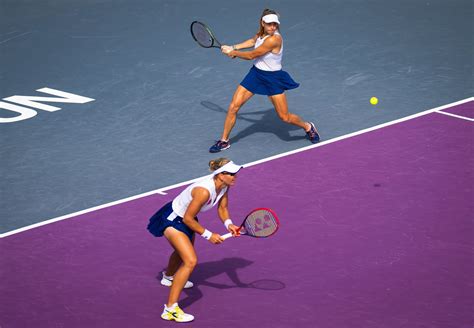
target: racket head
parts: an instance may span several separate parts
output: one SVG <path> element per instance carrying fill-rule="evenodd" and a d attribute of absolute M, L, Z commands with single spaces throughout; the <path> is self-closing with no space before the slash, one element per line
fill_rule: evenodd
<path fill-rule="evenodd" d="M 221 48 L 220 42 L 216 39 L 214 35 L 210 29 L 207 25 L 201 22 L 197 21 L 192 21 L 190 28 L 191 34 L 193 38 L 201 47 L 208 48 L 214 47 L 215 48 Z"/>
<path fill-rule="evenodd" d="M 266 238 L 271 236 L 275 234 L 279 228 L 280 223 L 278 218 L 274 211 L 268 208 L 258 208 L 251 211 L 246 217 L 239 229 L 240 233 L 249 236 L 257 238 Z"/>

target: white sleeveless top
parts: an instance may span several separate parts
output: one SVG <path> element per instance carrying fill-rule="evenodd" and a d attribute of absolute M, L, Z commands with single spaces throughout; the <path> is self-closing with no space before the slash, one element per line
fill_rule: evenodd
<path fill-rule="evenodd" d="M 277 71 L 282 69 L 281 60 L 282 62 L 283 48 L 283 39 L 279 53 L 275 54 L 270 52 L 262 56 L 258 57 L 254 60 L 254 66 L 260 70 L 269 71 Z M 264 41 L 270 35 L 263 37 L 257 37 L 254 48 L 258 48 Z M 274 33 L 281 36 L 278 32 Z"/>
<path fill-rule="evenodd" d="M 183 218 L 186 211 L 192 199 L 191 191 L 196 187 L 202 187 L 208 190 L 210 194 L 210 197 L 207 203 L 201 208 L 200 212 L 206 211 L 215 206 L 225 193 L 227 191 L 227 187 L 223 188 L 217 196 L 215 186 L 213 175 L 210 175 L 194 183 L 189 186 L 184 190 L 173 200 L 172 204 L 173 212 L 177 215 Z M 175 218 L 174 216 L 172 219 L 171 220 Z"/>

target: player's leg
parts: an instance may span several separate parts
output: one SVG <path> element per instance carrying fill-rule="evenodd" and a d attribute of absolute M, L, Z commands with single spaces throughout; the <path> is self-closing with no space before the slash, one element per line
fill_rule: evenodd
<path fill-rule="evenodd" d="M 174 250 L 169 259 L 168 265 L 166 270 L 165 273 L 167 276 L 174 276 L 179 267 L 182 263 L 182 262 L 181 258 L 176 250 Z M 191 242 L 194 246 L 195 237 L 195 234 L 194 234 Z"/>
<path fill-rule="evenodd" d="M 223 133 L 220 140 L 228 140 L 231 131 L 235 124 L 237 114 L 239 110 L 254 94 L 243 87 L 243 86 L 239 85 L 236 90 L 234 94 L 231 102 L 228 108 L 227 115 L 225 120 Z"/>
<path fill-rule="evenodd" d="M 164 320 L 174 320 L 180 322 L 186 322 L 191 321 L 195 318 L 193 316 L 185 313 L 180 309 L 177 303 L 181 292 L 185 285 L 189 277 L 197 264 L 197 256 L 195 252 L 193 244 L 186 234 L 171 227 L 170 227 L 165 230 L 164 235 L 168 240 L 179 256 L 182 262 L 175 274 L 170 290 L 168 301 L 161 316 Z"/>
<path fill-rule="evenodd" d="M 173 228 L 170 227 L 165 230 L 164 234 L 179 256 L 182 262 L 174 275 L 173 283 L 171 287 L 168 305 L 170 305 L 178 301 L 179 295 L 189 277 L 197 264 L 197 256 L 192 243 L 184 233 Z"/>
<path fill-rule="evenodd" d="M 286 96 L 284 93 L 276 95 L 268 96 L 273 105 L 278 115 L 281 120 L 287 123 L 292 124 L 304 129 L 307 132 L 310 128 L 310 123 L 304 121 L 297 115 L 289 112 L 288 107 Z"/>
<path fill-rule="evenodd" d="M 182 264 L 182 262 L 181 258 L 176 250 L 174 250 L 169 259 L 168 264 L 166 270 L 162 272 L 162 276 L 161 283 L 162 285 L 170 287 L 172 285 L 174 278 L 174 276 L 177 271 Z M 195 285 L 190 281 L 188 280 L 185 284 L 184 289 L 191 288 Z M 194 236 L 193 239 L 194 241 Z"/>
<path fill-rule="evenodd" d="M 212 153 L 218 152 L 226 149 L 230 147 L 230 143 L 228 142 L 230 134 L 234 126 L 236 121 L 236 117 L 239 110 L 254 94 L 239 84 L 234 94 L 231 102 L 228 108 L 227 114 L 225 119 L 223 132 L 219 141 L 211 147 L 209 151 Z"/>
<path fill-rule="evenodd" d="M 171 255 L 169 259 L 167 268 L 165 272 L 166 275 L 169 276 L 174 276 L 179 267 L 182 263 L 181 257 L 179 255 L 175 249 Z"/>
<path fill-rule="evenodd" d="M 284 93 L 276 95 L 268 96 L 273 105 L 280 119 L 285 122 L 299 127 L 304 129 L 312 143 L 316 143 L 319 142 L 319 135 L 316 128 L 312 122 L 305 122 L 297 115 L 289 112 L 288 107 L 286 96 Z"/>

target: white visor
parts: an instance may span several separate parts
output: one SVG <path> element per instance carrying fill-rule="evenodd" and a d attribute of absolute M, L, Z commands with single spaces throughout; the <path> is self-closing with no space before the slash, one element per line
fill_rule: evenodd
<path fill-rule="evenodd" d="M 280 24 L 279 20 L 277 15 L 273 14 L 269 14 L 264 16 L 263 15 L 262 19 L 265 23 L 269 23 L 276 22 L 274 23 Z"/>
<path fill-rule="evenodd" d="M 243 167 L 239 165 L 237 165 L 231 161 L 230 162 L 226 164 L 218 169 L 214 171 L 213 170 L 213 175 L 216 175 L 223 172 L 236 173 Z"/>

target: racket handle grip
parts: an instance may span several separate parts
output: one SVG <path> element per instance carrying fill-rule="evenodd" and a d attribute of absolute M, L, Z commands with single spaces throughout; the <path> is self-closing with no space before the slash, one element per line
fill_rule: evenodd
<path fill-rule="evenodd" d="M 232 233 L 227 233 L 227 234 L 220 236 L 225 240 L 232 237 Z"/>

